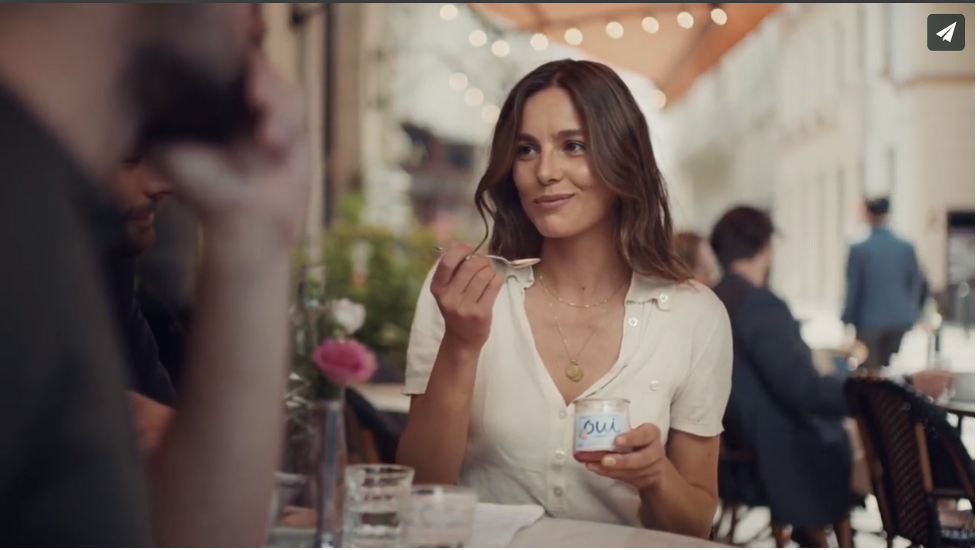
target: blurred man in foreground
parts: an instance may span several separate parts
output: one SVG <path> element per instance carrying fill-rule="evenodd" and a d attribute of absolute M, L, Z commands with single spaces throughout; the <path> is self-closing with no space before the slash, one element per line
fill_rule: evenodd
<path fill-rule="evenodd" d="M 6 267 L 0 274 L 0 445 L 0 543 L 4 546 L 260 546 L 266 525 L 273 473 L 279 460 L 281 399 L 286 371 L 290 250 L 302 217 L 310 179 L 309 154 L 300 100 L 250 47 L 251 9 L 245 4 L 5 4 L 0 7 L 0 223 L 0 254 Z M 117 230 L 103 184 L 138 142 L 173 186 L 176 194 L 199 213 L 207 238 L 180 410 L 149 466 L 150 491 L 144 489 L 124 395 L 125 360 L 120 336 L 111 319 L 107 277 L 99 262 Z"/>

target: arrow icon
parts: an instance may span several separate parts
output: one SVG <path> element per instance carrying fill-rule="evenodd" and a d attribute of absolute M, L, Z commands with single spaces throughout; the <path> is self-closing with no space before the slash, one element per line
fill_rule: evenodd
<path fill-rule="evenodd" d="M 946 42 L 951 42 L 953 34 L 956 24 L 955 22 L 935 34 L 940 37 Z"/>

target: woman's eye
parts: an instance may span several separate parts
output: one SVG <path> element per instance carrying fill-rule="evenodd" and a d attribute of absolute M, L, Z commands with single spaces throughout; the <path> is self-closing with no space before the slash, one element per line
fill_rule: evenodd
<path fill-rule="evenodd" d="M 534 153 L 534 149 L 528 145 L 519 145 L 516 150 L 516 154 L 520 157 L 525 157 L 530 155 Z"/>
<path fill-rule="evenodd" d="M 581 153 L 585 150 L 585 146 L 581 143 L 577 142 L 568 142 L 565 147 L 565 150 L 570 153 Z"/>

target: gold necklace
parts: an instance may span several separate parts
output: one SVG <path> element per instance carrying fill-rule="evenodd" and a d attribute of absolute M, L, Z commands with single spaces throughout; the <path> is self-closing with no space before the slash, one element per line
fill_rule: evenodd
<path fill-rule="evenodd" d="M 571 352 L 564 334 L 558 320 L 552 300 L 548 297 L 547 302 L 555 324 L 561 337 L 561 339 L 570 362 L 564 370 L 564 375 L 570 380 L 575 383 L 580 382 L 583 378 L 585 373 L 578 361 L 579 357 L 592 339 L 596 333 L 597 328 L 593 328 L 590 335 L 580 349 L 575 358 Z M 601 315 L 606 314 L 606 306 Z M 605 303 L 611 299 L 609 298 L 603 302 Z"/>
<path fill-rule="evenodd" d="M 630 280 L 625 279 L 619 287 L 609 296 L 603 300 L 595 304 L 577 304 L 564 300 L 549 289 L 544 280 L 542 272 L 537 271 L 541 285 L 546 293 L 564 305 L 575 308 L 588 309 L 602 306 L 608 303 Z"/>

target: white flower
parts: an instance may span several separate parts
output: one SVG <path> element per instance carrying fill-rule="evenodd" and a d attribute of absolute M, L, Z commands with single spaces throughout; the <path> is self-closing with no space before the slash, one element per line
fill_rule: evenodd
<path fill-rule="evenodd" d="M 366 312 L 365 306 L 345 298 L 339 300 L 335 300 L 329 303 L 329 310 L 334 321 L 348 336 L 353 334 L 361 328 L 365 322 Z"/>

